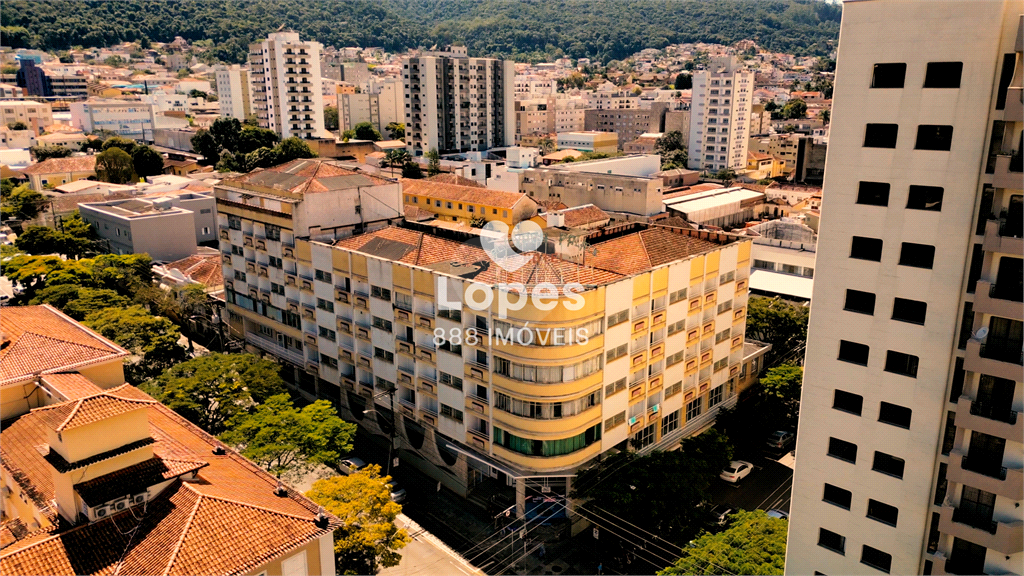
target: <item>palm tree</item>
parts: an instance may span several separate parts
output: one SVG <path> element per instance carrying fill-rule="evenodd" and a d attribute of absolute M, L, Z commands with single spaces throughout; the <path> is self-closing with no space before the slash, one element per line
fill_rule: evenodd
<path fill-rule="evenodd" d="M 394 168 L 397 166 L 404 166 L 404 164 L 410 160 L 410 154 L 403 148 L 389 150 L 384 157 L 388 165 L 391 169 L 392 176 L 394 177 Z"/>
<path fill-rule="evenodd" d="M 553 139 L 549 136 L 545 136 L 540 138 L 537 143 L 543 155 L 547 155 L 554 151 L 556 144 Z"/>

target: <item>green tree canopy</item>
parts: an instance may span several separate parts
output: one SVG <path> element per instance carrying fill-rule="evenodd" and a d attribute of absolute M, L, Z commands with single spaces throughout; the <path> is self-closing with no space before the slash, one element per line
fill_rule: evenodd
<path fill-rule="evenodd" d="M 403 122 L 390 122 L 385 128 L 389 135 L 389 138 L 393 140 L 404 140 L 405 136 L 406 126 Z"/>
<path fill-rule="evenodd" d="M 294 471 L 305 471 L 317 464 L 335 467 L 340 459 L 352 450 L 357 425 L 343 421 L 328 400 L 319 400 L 300 409 L 296 408 L 288 394 L 279 394 L 269 398 L 251 413 L 242 412 L 233 417 L 221 439 L 230 444 L 240 447 L 242 455 L 257 463 L 271 473 L 278 474 Z"/>
<path fill-rule="evenodd" d="M 331 131 L 338 130 L 339 126 L 339 117 L 338 108 L 335 106 L 324 106 L 324 119 L 325 129 Z"/>
<path fill-rule="evenodd" d="M 554 151 L 557 145 L 555 141 L 549 136 L 546 135 L 537 140 L 537 145 L 540 150 L 542 155 L 547 155 Z"/>
<path fill-rule="evenodd" d="M 102 150 L 106 151 L 112 148 L 119 148 L 130 155 L 139 144 L 134 140 L 120 136 L 112 135 L 103 140 L 102 146 Z"/>
<path fill-rule="evenodd" d="M 674 84 L 674 89 L 681 90 L 692 89 L 692 75 L 684 73 L 679 73 L 676 77 Z"/>
<path fill-rule="evenodd" d="M 355 139 L 360 140 L 379 141 L 383 139 L 379 131 L 369 122 L 363 122 L 355 125 L 353 128 L 355 132 Z"/>
<path fill-rule="evenodd" d="M 130 382 L 137 384 L 155 376 L 185 358 L 185 349 L 177 343 L 180 335 L 177 327 L 166 318 L 153 316 L 141 306 L 136 305 L 126 308 L 108 308 L 94 312 L 85 317 L 84 324 L 128 350 L 138 358 L 125 366 L 126 379 Z"/>
<path fill-rule="evenodd" d="M 232 150 L 236 155 L 240 153 L 247 154 L 261 148 L 273 148 L 280 140 L 279 135 L 272 130 L 258 127 L 259 126 L 244 126 L 239 136 L 237 149 Z"/>
<path fill-rule="evenodd" d="M 242 129 L 242 124 L 238 119 L 230 117 L 220 117 L 214 121 L 209 130 L 209 132 L 214 138 L 219 147 L 234 152 L 237 148 Z"/>
<path fill-rule="evenodd" d="M 96 171 L 103 181 L 118 184 L 126 184 L 131 181 L 134 170 L 132 158 L 129 154 L 119 147 L 112 147 L 96 155 Z"/>
<path fill-rule="evenodd" d="M 788 119 L 794 119 L 803 118 L 806 116 L 807 106 L 803 99 L 795 98 L 786 102 L 781 111 L 781 117 Z"/>
<path fill-rule="evenodd" d="M 830 123 L 830 114 L 831 116 L 830 110 L 827 109 L 820 112 L 819 117 L 824 124 L 826 125 Z"/>
<path fill-rule="evenodd" d="M 305 141 L 300 138 L 292 136 L 283 140 L 275 147 L 275 164 L 282 164 L 296 159 L 305 158 L 314 158 L 318 156 Z"/>
<path fill-rule="evenodd" d="M 136 175 L 140 177 L 145 177 L 159 175 L 163 173 L 164 163 L 164 158 L 157 150 L 150 146 L 146 145 L 136 146 L 131 155 L 133 166 Z"/>
<path fill-rule="evenodd" d="M 431 148 L 425 155 L 428 160 L 428 176 L 435 176 L 441 173 L 440 155 L 435 148 Z"/>
<path fill-rule="evenodd" d="M 216 138 L 212 135 L 210 131 L 205 129 L 200 129 L 191 137 L 190 141 L 194 151 L 204 157 L 203 162 L 207 165 L 215 165 L 219 160 L 221 147 Z"/>
<path fill-rule="evenodd" d="M 809 307 L 792 304 L 778 298 L 768 298 L 752 296 L 748 301 L 746 332 L 748 337 L 773 345 L 769 354 L 771 359 L 782 359 L 788 362 L 802 362 L 804 346 L 806 342 Z"/>
<path fill-rule="evenodd" d="M 117 291 L 108 289 L 80 288 L 75 298 L 68 302 L 60 309 L 75 320 L 82 321 L 91 313 L 108 308 L 126 308 L 130 303 L 130 299 L 117 293 Z M 62 286 L 56 285 L 51 288 L 61 288 Z M 70 283 L 63 286 L 74 286 Z M 47 290 L 52 289 L 48 286 Z"/>
<path fill-rule="evenodd" d="M 802 384 L 803 371 L 801 367 L 790 364 L 784 364 L 769 369 L 760 376 L 760 385 L 761 391 L 773 407 L 780 423 L 780 428 L 795 427 L 799 412 Z"/>
<path fill-rule="evenodd" d="M 318 480 L 305 495 L 342 520 L 344 526 L 334 533 L 334 547 L 338 573 L 346 574 L 374 574 L 381 568 L 397 566 L 402 557 L 399 552 L 410 540 L 406 531 L 397 527 L 395 520 L 401 510 L 401 506 L 391 500 L 387 483 L 391 477 L 380 477 L 380 466 L 371 465 L 353 474 Z"/>
<path fill-rule="evenodd" d="M 208 354 L 173 366 L 147 385 L 147 392 L 184 417 L 212 434 L 220 434 L 225 432 L 228 421 L 241 413 L 251 411 L 271 397 L 285 392 L 284 383 L 279 374 L 280 367 L 276 362 L 247 354 Z"/>
<path fill-rule="evenodd" d="M 418 164 L 410 160 L 402 165 L 402 178 L 419 179 L 423 178 L 423 171 Z"/>
<path fill-rule="evenodd" d="M 716 534 L 705 533 L 689 546 L 683 547 L 681 557 L 671 566 L 657 573 L 664 576 L 683 575 L 717 575 L 725 573 L 736 574 L 782 575 L 784 567 L 788 525 L 788 520 L 768 517 L 763 510 L 736 512 L 729 517 L 729 528 Z"/>
<path fill-rule="evenodd" d="M 60 145 L 39 145 L 30 147 L 30 151 L 39 163 L 51 158 L 63 158 L 68 157 L 72 154 L 72 150 Z"/>
<path fill-rule="evenodd" d="M 0 197 L 0 212 L 5 220 L 9 219 L 30 220 L 35 218 L 43 208 L 47 207 L 47 200 L 42 194 L 30 188 L 26 183 L 19 186 L 12 188 Z"/>
<path fill-rule="evenodd" d="M 774 101 L 770 100 L 764 104 L 764 107 L 765 111 L 772 112 L 778 109 L 778 106 Z"/>

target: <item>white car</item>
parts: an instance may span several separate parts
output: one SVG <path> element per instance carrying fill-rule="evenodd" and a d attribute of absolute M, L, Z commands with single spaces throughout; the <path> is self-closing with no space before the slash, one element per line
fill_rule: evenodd
<path fill-rule="evenodd" d="M 390 497 L 393 502 L 400 503 L 404 501 L 406 497 L 406 490 L 398 485 L 396 481 L 393 480 L 388 483 L 388 487 L 390 492 Z"/>
<path fill-rule="evenodd" d="M 728 482 L 735 483 L 747 476 L 753 470 L 753 466 L 751 463 L 744 461 L 731 461 L 729 465 L 720 473 L 720 479 Z"/>
<path fill-rule="evenodd" d="M 338 466 L 341 472 L 347 475 L 352 474 L 365 467 L 366 463 L 360 459 L 353 457 L 340 462 Z"/>

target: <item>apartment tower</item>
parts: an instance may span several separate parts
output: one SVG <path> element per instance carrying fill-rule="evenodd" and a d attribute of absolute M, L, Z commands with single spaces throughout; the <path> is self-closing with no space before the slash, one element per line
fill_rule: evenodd
<path fill-rule="evenodd" d="M 251 104 L 250 81 L 248 69 L 235 65 L 222 65 L 215 67 L 215 74 L 220 112 L 222 116 L 233 118 L 243 121 L 251 114 Z"/>
<path fill-rule="evenodd" d="M 323 103 L 320 65 L 322 45 L 316 42 L 302 42 L 296 32 L 277 32 L 269 35 L 268 39 L 262 42 L 251 44 L 249 48 L 249 74 L 251 85 L 251 105 L 261 127 L 273 130 L 283 138 L 294 136 L 307 139 L 320 137 L 324 132 Z"/>
<path fill-rule="evenodd" d="M 408 148 L 411 154 L 418 156 L 434 149 L 442 153 L 456 153 L 470 151 L 483 151 L 493 147 L 512 146 L 515 142 L 514 62 L 510 61 L 468 57 L 465 47 L 451 47 L 449 52 L 432 52 L 420 57 L 408 58 L 403 61 L 403 77 L 405 84 L 405 119 Z"/>
<path fill-rule="evenodd" d="M 1022 403 L 1022 207 L 1021 140 L 1022 19 L 1020 2 L 912 1 L 867 0 L 845 2 L 840 38 L 833 120 L 825 172 L 823 206 L 803 390 L 786 567 L 786 574 L 1017 574 L 1024 573 Z"/>
<path fill-rule="evenodd" d="M 746 166 L 754 79 L 754 72 L 742 69 L 736 57 L 713 57 L 707 70 L 695 73 L 693 79 L 689 143 L 689 169 L 717 171 L 724 169 L 740 170 Z"/>

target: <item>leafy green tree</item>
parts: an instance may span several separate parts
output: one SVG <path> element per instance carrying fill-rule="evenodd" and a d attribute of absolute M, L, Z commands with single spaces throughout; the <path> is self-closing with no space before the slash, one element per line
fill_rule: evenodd
<path fill-rule="evenodd" d="M 136 175 L 143 178 L 158 175 L 163 173 L 164 163 L 164 159 L 162 155 L 152 147 L 147 145 L 142 145 L 135 148 L 131 155 L 134 170 Z"/>
<path fill-rule="evenodd" d="M 176 326 L 166 318 L 153 316 L 142 307 L 137 305 L 126 308 L 108 308 L 94 312 L 85 317 L 84 324 L 131 352 L 135 358 L 125 366 L 126 379 L 133 384 L 137 384 L 155 376 L 185 359 L 185 349 L 178 344 L 179 332 Z"/>
<path fill-rule="evenodd" d="M 307 143 L 300 138 L 292 136 L 283 140 L 274 148 L 275 156 L 274 164 L 282 164 L 296 159 L 305 158 L 314 158 L 318 156 L 310 147 Z"/>
<path fill-rule="evenodd" d="M 60 233 L 52 228 L 41 226 L 30 226 L 25 228 L 22 234 L 16 239 L 15 244 L 18 248 L 27 254 L 38 255 L 62 253 L 62 245 Z"/>
<path fill-rule="evenodd" d="M 17 121 L 10 124 L 8 124 L 8 128 L 13 131 L 17 131 L 28 130 L 29 126 L 24 122 L 20 121 Z"/>
<path fill-rule="evenodd" d="M 334 467 L 343 456 L 352 450 L 357 425 L 339 419 L 335 409 L 328 400 L 319 400 L 300 409 L 296 408 L 288 394 L 279 394 L 269 398 L 251 413 L 243 412 L 233 417 L 221 439 L 229 444 L 241 447 L 241 454 L 274 474 L 308 470 L 316 464 Z"/>
<path fill-rule="evenodd" d="M 39 145 L 30 147 L 30 151 L 39 163 L 51 158 L 63 158 L 68 157 L 72 154 L 71 150 L 63 146 L 57 145 Z"/>
<path fill-rule="evenodd" d="M 353 128 L 355 132 L 355 139 L 360 140 L 379 141 L 383 139 L 379 131 L 369 122 L 363 122 L 355 125 Z"/>
<path fill-rule="evenodd" d="M 238 158 L 230 150 L 225 150 L 221 156 L 215 167 L 218 172 L 238 172 L 242 170 L 243 166 L 239 163 Z"/>
<path fill-rule="evenodd" d="M 0 179 L 0 197 L 6 198 L 13 190 L 16 186 L 15 182 L 9 178 Z"/>
<path fill-rule="evenodd" d="M 226 149 L 233 152 L 237 150 L 242 130 L 242 125 L 238 119 L 230 117 L 220 117 L 213 122 L 209 130 L 209 132 L 214 138 L 218 146 L 222 149 Z"/>
<path fill-rule="evenodd" d="M 22 297 L 26 302 L 34 298 L 37 291 L 45 287 L 45 278 L 55 270 L 61 269 L 65 262 L 58 256 L 47 255 L 37 256 L 25 254 L 21 254 L 13 257 L 4 264 L 4 275 L 14 283 L 21 285 L 24 290 Z"/>
<path fill-rule="evenodd" d="M 0 199 L 0 211 L 5 219 L 31 220 L 35 218 L 47 202 L 43 195 L 25 184 L 14 188 Z"/>
<path fill-rule="evenodd" d="M 238 141 L 237 149 L 233 150 L 236 154 L 247 154 L 261 148 L 273 148 L 280 140 L 279 135 L 272 130 L 253 126 L 244 126 L 240 134 Z"/>
<path fill-rule="evenodd" d="M 339 127 L 339 117 L 338 108 L 335 106 L 324 106 L 324 119 L 325 129 L 331 131 L 337 130 Z"/>
<path fill-rule="evenodd" d="M 103 64 L 110 67 L 115 68 L 119 68 L 126 67 L 128 63 L 125 59 L 117 55 L 108 57 L 103 60 Z"/>
<path fill-rule="evenodd" d="M 830 110 L 827 109 L 820 112 L 819 117 L 826 126 L 830 123 L 830 117 L 831 115 Z"/>
<path fill-rule="evenodd" d="M 730 516 L 728 529 L 716 534 L 706 533 L 688 546 L 682 548 L 682 554 L 675 564 L 657 573 L 664 576 L 683 575 L 716 575 L 725 573 L 738 574 L 783 575 L 788 527 L 788 520 L 768 517 L 763 510 L 737 512 Z"/>
<path fill-rule="evenodd" d="M 687 168 L 688 160 L 688 156 L 686 150 L 676 150 L 665 153 L 661 155 L 661 170 L 682 169 Z"/>
<path fill-rule="evenodd" d="M 249 172 L 257 168 L 267 168 L 279 164 L 276 149 L 263 147 L 246 154 L 243 165 L 244 171 Z"/>
<path fill-rule="evenodd" d="M 197 89 L 193 89 L 189 91 L 188 96 L 190 98 L 202 98 L 206 99 L 208 97 L 208 93 L 204 91 Z"/>
<path fill-rule="evenodd" d="M 285 392 L 284 383 L 279 374 L 280 367 L 276 362 L 247 354 L 208 354 L 173 366 L 147 385 L 145 390 L 166 405 L 211 434 L 220 434 L 226 431 L 227 423 L 238 414 L 251 411 L 271 397 Z"/>
<path fill-rule="evenodd" d="M 130 305 L 130 300 L 113 290 L 106 289 L 80 288 L 76 298 L 65 303 L 61 310 L 74 319 L 80 321 L 84 320 L 88 315 L 97 311 L 111 308 L 122 309 Z M 62 287 L 58 285 L 43 290 Z M 74 286 L 69 284 L 64 286 Z"/>
<path fill-rule="evenodd" d="M 792 119 L 804 118 L 806 116 L 807 106 L 803 99 L 795 98 L 786 102 L 780 113 L 783 118 Z"/>
<path fill-rule="evenodd" d="M 73 214 L 62 219 L 63 234 L 60 238 L 63 253 L 72 258 L 81 257 L 97 253 L 99 248 L 99 238 L 94 227 L 80 217 L 80 213 L 76 210 Z"/>
<path fill-rule="evenodd" d="M 203 163 L 207 165 L 215 165 L 219 160 L 221 147 L 217 140 L 210 131 L 204 129 L 200 129 L 191 137 L 190 141 L 195 152 L 203 156 Z"/>
<path fill-rule="evenodd" d="M 391 168 L 393 173 L 395 167 L 400 167 L 411 161 L 411 157 L 405 149 L 392 149 L 385 153 L 385 157 L 386 165 Z"/>
<path fill-rule="evenodd" d="M 96 155 L 96 171 L 102 181 L 118 184 L 126 184 L 131 181 L 134 169 L 132 158 L 129 154 L 120 148 L 112 147 Z"/>
<path fill-rule="evenodd" d="M 119 148 L 130 155 L 138 145 L 136 141 L 129 138 L 114 135 L 104 139 L 102 145 L 102 150 L 107 151 L 112 148 Z"/>
<path fill-rule="evenodd" d="M 393 140 L 404 140 L 405 136 L 406 126 L 403 122 L 390 122 L 385 128 L 389 135 L 389 138 Z"/>
<path fill-rule="evenodd" d="M 801 367 L 790 364 L 784 364 L 769 369 L 762 374 L 759 380 L 761 393 L 768 399 L 778 417 L 778 421 L 785 421 L 791 426 L 795 426 L 798 417 L 801 393 L 803 372 Z"/>
<path fill-rule="evenodd" d="M 786 124 L 785 126 L 784 124 L 782 131 L 785 133 L 792 133 L 796 131 L 797 130 L 797 126 L 792 124 Z"/>
<path fill-rule="evenodd" d="M 408 161 L 402 165 L 402 177 L 412 179 L 423 179 L 423 174 L 422 170 L 418 164 L 412 161 Z"/>
<path fill-rule="evenodd" d="M 764 104 L 764 110 L 770 112 L 772 112 L 778 109 L 778 106 L 774 101 L 770 100 Z"/>
<path fill-rule="evenodd" d="M 736 173 L 732 169 L 728 168 L 723 168 L 714 173 L 713 177 L 717 179 L 727 181 L 733 181 L 736 177 Z"/>
<path fill-rule="evenodd" d="M 348 142 L 355 138 L 355 129 L 349 129 L 342 132 L 341 137 L 343 142 Z"/>
<path fill-rule="evenodd" d="M 440 155 L 435 148 L 431 148 L 425 155 L 428 160 L 428 176 L 435 176 L 441 173 Z"/>
<path fill-rule="evenodd" d="M 752 297 L 748 301 L 746 335 L 750 338 L 771 344 L 770 359 L 780 359 L 790 362 L 802 361 L 806 341 L 809 312 L 808 307 L 793 304 L 777 298 Z"/>
<path fill-rule="evenodd" d="M 674 89 L 681 90 L 692 89 L 692 75 L 683 73 L 677 74 L 674 84 Z"/>
<path fill-rule="evenodd" d="M 546 155 L 551 153 L 555 150 L 556 146 L 555 140 L 550 137 L 546 135 L 537 140 L 537 145 L 540 150 L 542 155 Z"/>
<path fill-rule="evenodd" d="M 376 574 L 378 569 L 397 566 L 402 557 L 398 551 L 411 541 L 406 531 L 397 527 L 395 520 L 401 510 L 401 505 L 391 501 L 387 483 L 391 477 L 380 477 L 380 466 L 371 465 L 353 474 L 318 480 L 305 495 L 342 520 L 342 528 L 334 532 L 334 549 L 338 572 L 344 574 Z"/>
<path fill-rule="evenodd" d="M 103 140 L 98 139 L 88 139 L 82 142 L 80 146 L 80 151 L 85 152 L 94 151 L 98 151 L 102 149 Z"/>

